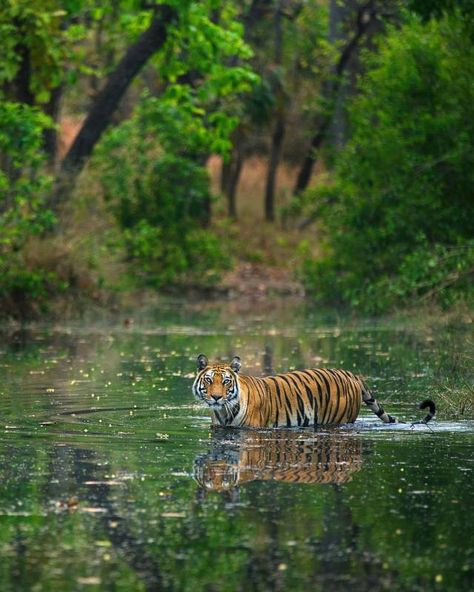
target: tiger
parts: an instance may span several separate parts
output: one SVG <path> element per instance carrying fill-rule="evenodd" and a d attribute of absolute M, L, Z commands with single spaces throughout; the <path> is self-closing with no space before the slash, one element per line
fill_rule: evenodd
<path fill-rule="evenodd" d="M 212 412 L 212 424 L 220 426 L 246 428 L 257 428 L 302 427 L 335 424 L 354 423 L 359 413 L 362 401 L 386 424 L 398 423 L 397 419 L 386 412 L 371 394 L 361 378 L 346 370 L 321 368 L 297 370 L 272 376 L 258 377 L 240 374 L 241 358 L 236 355 L 229 364 L 209 364 L 208 358 L 204 354 L 200 354 L 197 359 L 198 371 L 192 387 L 194 396 L 209 407 Z M 426 399 L 419 406 L 420 410 L 429 408 L 429 412 L 420 423 L 428 423 L 437 412 L 433 400 Z"/>
<path fill-rule="evenodd" d="M 254 481 L 276 481 L 298 483 L 340 484 L 349 482 L 354 474 L 362 468 L 362 439 L 335 432 L 317 436 L 303 432 L 285 430 L 283 435 L 267 430 L 240 430 L 230 439 L 215 433 L 211 441 L 211 450 L 207 453 L 198 455 L 194 461 L 193 475 L 198 485 L 206 491 L 228 491 L 242 484 Z"/>

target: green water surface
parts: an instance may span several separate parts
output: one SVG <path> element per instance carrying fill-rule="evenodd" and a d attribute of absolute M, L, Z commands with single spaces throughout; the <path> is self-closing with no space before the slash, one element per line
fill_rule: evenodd
<path fill-rule="evenodd" d="M 201 352 L 216 360 L 241 356 L 245 373 L 263 374 L 307 367 L 342 367 L 363 375 L 388 412 L 409 422 L 420 417 L 415 403 L 438 392 L 444 375 L 457 376 L 453 361 L 473 347 L 474 328 L 467 324 L 441 328 L 412 321 L 371 322 L 323 318 L 298 308 L 256 314 L 217 309 L 205 312 L 171 305 L 130 321 L 95 321 L 3 330 L 0 335 L 0 591 L 140 590 L 199 591 L 339 590 L 364 591 L 472 590 L 474 586 L 474 422 L 436 419 L 429 428 L 407 424 L 385 426 L 366 409 L 355 425 L 321 430 L 305 429 L 253 430 L 211 429 L 208 411 L 193 400 L 191 389 L 196 357 Z"/>

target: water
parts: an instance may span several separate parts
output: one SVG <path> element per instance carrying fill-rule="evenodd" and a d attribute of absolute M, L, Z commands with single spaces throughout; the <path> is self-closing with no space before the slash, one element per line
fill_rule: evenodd
<path fill-rule="evenodd" d="M 451 387 L 467 379 L 458 369 L 457 360 L 472 353 L 474 328 L 466 323 L 450 327 L 410 321 L 379 323 L 322 318 L 296 308 L 268 311 L 260 315 L 215 309 L 204 311 L 171 307 L 127 322 L 103 322 L 42 326 L 16 331 L 4 329 L 0 347 L 0 591 L 141 590 L 199 591 L 336 590 L 367 591 L 472 590 L 474 579 L 474 422 L 465 420 L 450 421 L 440 418 L 428 427 L 405 424 L 386 426 L 366 410 L 354 426 L 322 429 L 244 431 L 210 427 L 208 412 L 193 400 L 190 389 L 197 355 L 202 352 L 212 359 L 241 355 L 244 373 L 262 373 L 314 366 L 343 367 L 364 375 L 387 411 L 409 422 L 420 417 L 415 403 L 440 392 L 448 375 Z"/>

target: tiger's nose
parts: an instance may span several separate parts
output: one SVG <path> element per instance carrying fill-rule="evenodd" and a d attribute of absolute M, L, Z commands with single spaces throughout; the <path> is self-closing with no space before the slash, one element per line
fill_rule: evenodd
<path fill-rule="evenodd" d="M 215 402 L 217 402 L 223 397 L 220 395 L 211 395 L 212 399 L 214 399 Z"/>

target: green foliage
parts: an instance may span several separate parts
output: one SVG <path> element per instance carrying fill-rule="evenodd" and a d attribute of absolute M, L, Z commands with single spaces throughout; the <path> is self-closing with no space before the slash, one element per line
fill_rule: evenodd
<path fill-rule="evenodd" d="M 367 292 L 374 291 L 373 298 L 383 297 L 388 306 L 395 306 L 399 303 L 412 300 L 419 301 L 426 301 L 438 298 L 446 306 L 454 304 L 458 298 L 474 297 L 472 278 L 474 271 L 474 240 L 459 241 L 459 245 L 448 245 L 436 243 L 431 245 L 425 240 L 403 258 L 397 273 L 394 277 L 381 276 Z"/>
<path fill-rule="evenodd" d="M 50 212 L 44 208 L 43 197 L 50 186 L 51 178 L 42 171 L 43 159 L 40 149 L 43 131 L 51 125 L 50 120 L 36 109 L 22 104 L 3 102 L 0 106 L 0 245 L 0 299 L 16 298 L 20 295 L 35 298 L 45 296 L 48 288 L 54 281 L 54 277 L 48 272 L 40 269 L 31 270 L 26 267 L 23 258 L 22 249 L 31 237 L 39 234 L 53 226 L 54 218 Z"/>
<path fill-rule="evenodd" d="M 437 17 L 441 17 L 445 13 L 454 12 L 457 10 L 464 16 L 471 19 L 474 14 L 474 3 L 470 0 L 408 0 L 407 4 L 410 9 L 411 10 L 420 15 L 425 19 L 428 19 L 434 16 Z"/>
<path fill-rule="evenodd" d="M 211 151 L 217 153 L 225 154 L 231 147 L 229 136 L 239 120 L 234 116 L 228 115 L 222 110 L 217 109 L 209 113 L 198 99 L 194 90 L 187 85 L 172 85 L 161 97 L 157 98 L 145 96 L 138 110 L 137 117 L 149 132 L 153 129 L 158 135 L 154 140 L 155 149 L 159 142 L 161 149 L 174 154 L 180 154 L 196 158 Z"/>
<path fill-rule="evenodd" d="M 97 152 L 95 162 L 100 171 L 105 197 L 122 229 L 124 242 L 135 275 L 150 285 L 159 286 L 187 281 L 192 283 L 207 284 L 216 278 L 216 272 L 229 264 L 229 260 L 212 231 L 201 228 L 207 217 L 207 209 L 212 198 L 209 189 L 209 181 L 206 169 L 191 158 L 158 149 L 152 133 L 156 120 L 151 121 L 142 115 L 109 132 Z"/>
<path fill-rule="evenodd" d="M 350 108 L 352 139 L 337 159 L 334 183 L 310 191 L 303 199 L 312 216 L 319 218 L 325 238 L 325 256 L 318 262 L 306 261 L 304 278 L 312 294 L 323 300 L 347 302 L 374 311 L 402 304 L 415 298 L 427 299 L 432 297 L 447 304 L 461 293 L 466 294 L 473 271 L 474 201 L 472 191 L 474 184 L 474 47 L 465 29 L 463 19 L 457 14 L 424 24 L 413 18 L 399 31 L 393 30 L 381 44 L 378 53 L 367 58 L 367 73 L 360 83 L 360 93 Z"/>
<path fill-rule="evenodd" d="M 196 228 L 192 225 L 180 233 L 177 228 L 160 227 L 150 225 L 147 221 L 142 219 L 132 228 L 124 229 L 124 239 L 132 264 L 132 270 L 135 275 L 146 284 L 157 287 L 175 285 L 182 283 L 203 287 L 213 284 L 218 279 L 220 270 L 229 266 L 229 257 L 222 252 L 222 248 L 217 237 L 210 231 L 200 228 Z"/>
<path fill-rule="evenodd" d="M 204 164 L 209 153 L 227 154 L 231 147 L 230 136 L 239 121 L 239 97 L 255 85 L 259 78 L 250 70 L 237 63 L 229 67 L 228 60 L 231 56 L 247 59 L 251 52 L 241 39 L 241 26 L 233 20 L 234 10 L 231 3 L 200 3 L 187 2 L 175 4 L 180 16 L 169 32 L 166 45 L 152 61 L 167 82 L 159 97 L 144 92 L 132 118 L 108 133 L 96 151 L 95 163 L 99 168 L 106 198 L 121 227 L 128 255 L 139 269 L 138 277 L 155 286 L 186 282 L 205 284 L 215 280 L 217 271 L 229 265 L 229 259 L 215 235 L 204 227 L 209 221 L 210 204 L 213 199 L 209 189 L 209 179 Z M 217 24 L 210 16 L 218 4 L 221 10 Z"/>
<path fill-rule="evenodd" d="M 22 65 L 22 56 L 28 55 L 31 76 L 29 82 L 29 90 L 38 103 L 43 103 L 49 100 L 51 90 L 61 84 L 65 60 L 71 56 L 70 33 L 63 25 L 64 18 L 67 13 L 64 7 L 65 3 L 57 0 L 6 0 L 0 9 L 0 38 L 2 42 L 2 59 L 0 65 L 0 82 L 8 82 L 14 79 Z"/>
<path fill-rule="evenodd" d="M 49 102 L 52 90 L 65 83 L 70 87 L 74 86 L 81 77 L 103 77 L 112 64 L 112 57 L 116 51 L 137 37 L 150 21 L 150 10 L 144 10 L 140 0 L 121 0 L 109 4 L 96 0 L 6 0 L 0 4 L 0 38 L 2 45 L 2 59 L 0 65 L 0 83 L 6 82 L 7 96 L 12 93 L 8 91 L 8 83 L 12 83 L 22 66 L 22 59 L 26 58 L 29 72 L 28 89 L 37 105 Z M 95 34 L 96 38 L 93 56 L 90 41 Z"/>
<path fill-rule="evenodd" d="M 189 72 L 211 74 L 210 78 L 221 79 L 225 74 L 226 69 L 231 76 L 235 68 L 223 63 L 226 58 L 240 58 L 245 60 L 251 57 L 252 52 L 249 46 L 243 41 L 243 32 L 241 24 L 236 20 L 237 10 L 235 3 L 224 0 L 207 0 L 200 2 L 189 0 L 172 0 L 168 3 L 177 10 L 178 14 L 175 26 L 170 29 L 165 46 L 155 59 L 155 63 L 159 63 L 161 75 L 172 82 L 176 82 L 180 77 Z M 212 76 L 217 71 L 220 75 Z"/>
<path fill-rule="evenodd" d="M 259 78 L 244 64 L 252 52 L 243 39 L 234 4 L 225 0 L 199 2 L 171 0 L 167 3 L 175 10 L 175 19 L 167 28 L 165 45 L 150 61 L 145 75 L 127 104 L 132 118 L 111 131 L 97 152 L 96 163 L 103 176 L 104 191 L 122 231 L 121 238 L 132 264 L 133 273 L 155 285 L 186 281 L 208 283 L 228 261 L 214 235 L 202 227 L 208 222 L 210 202 L 209 181 L 203 163 L 210 152 L 224 154 L 231 149 L 230 135 L 238 123 L 241 95 L 248 92 Z M 14 293 L 33 298 L 44 297 L 56 280 L 53 273 L 40 270 L 30 271 L 25 262 L 30 238 L 53 226 L 54 221 L 50 213 L 42 208 L 42 198 L 51 186 L 51 179 L 43 174 L 43 132 L 51 123 L 38 111 L 15 101 L 27 101 L 53 113 L 55 106 L 53 90 L 58 88 L 69 113 L 79 106 L 81 111 L 89 107 L 91 94 L 97 93 L 100 79 L 112 71 L 120 58 L 149 26 L 154 13 L 154 3 L 126 0 L 107 4 L 96 0 L 8 0 L 0 6 L 0 34 L 3 52 L 0 67 L 0 99 L 5 100 L 0 116 L 0 191 L 6 196 L 1 208 L 0 237 L 2 276 L 2 298 Z M 142 99 L 134 105 L 143 87 Z"/>
<path fill-rule="evenodd" d="M 330 70 L 330 65 L 336 52 L 327 41 L 328 22 L 328 3 L 310 2 L 290 2 L 285 4 L 280 24 L 276 25 L 279 4 L 275 2 L 243 4 L 241 19 L 245 24 L 246 38 L 254 51 L 251 62 L 252 66 L 261 78 L 246 97 L 242 107 L 242 121 L 239 131 L 239 142 L 247 154 L 267 154 L 271 135 L 273 131 L 276 117 L 291 122 L 291 130 L 288 126 L 285 134 L 284 159 L 299 165 L 301 156 L 307 145 L 309 130 L 306 126 L 314 126 L 315 104 L 320 105 L 320 100 L 314 100 Z"/>
<path fill-rule="evenodd" d="M 41 173 L 41 168 L 44 160 L 41 151 L 42 135 L 44 130 L 51 126 L 50 120 L 38 110 L 23 104 L 8 102 L 1 102 L 0 107 L 0 154 L 2 161 L 2 166 L 0 172 L 0 186 L 3 196 L 2 210 L 6 210 L 8 206 L 16 205 L 23 207 L 34 201 L 35 197 L 46 189 L 50 179 Z M 27 219 L 29 225 L 31 220 Z"/>
<path fill-rule="evenodd" d="M 132 118 L 109 132 L 97 148 L 94 163 L 99 168 L 105 196 L 123 232 L 123 238 L 128 256 L 133 262 L 134 275 L 155 286 L 186 282 L 205 284 L 215 280 L 217 271 L 229 265 L 229 258 L 212 232 L 204 228 L 209 221 L 210 205 L 214 197 L 210 194 L 208 174 L 203 164 L 210 153 L 226 154 L 231 148 L 230 135 L 239 122 L 239 98 L 256 84 L 258 77 L 240 62 L 251 56 L 250 48 L 243 42 L 241 25 L 235 21 L 235 7 L 229 2 L 171 2 L 178 12 L 176 23 L 169 28 L 166 44 L 151 61 L 165 83 L 158 97 L 149 90 L 144 91 Z M 228 64 L 232 56 L 234 64 Z"/>

